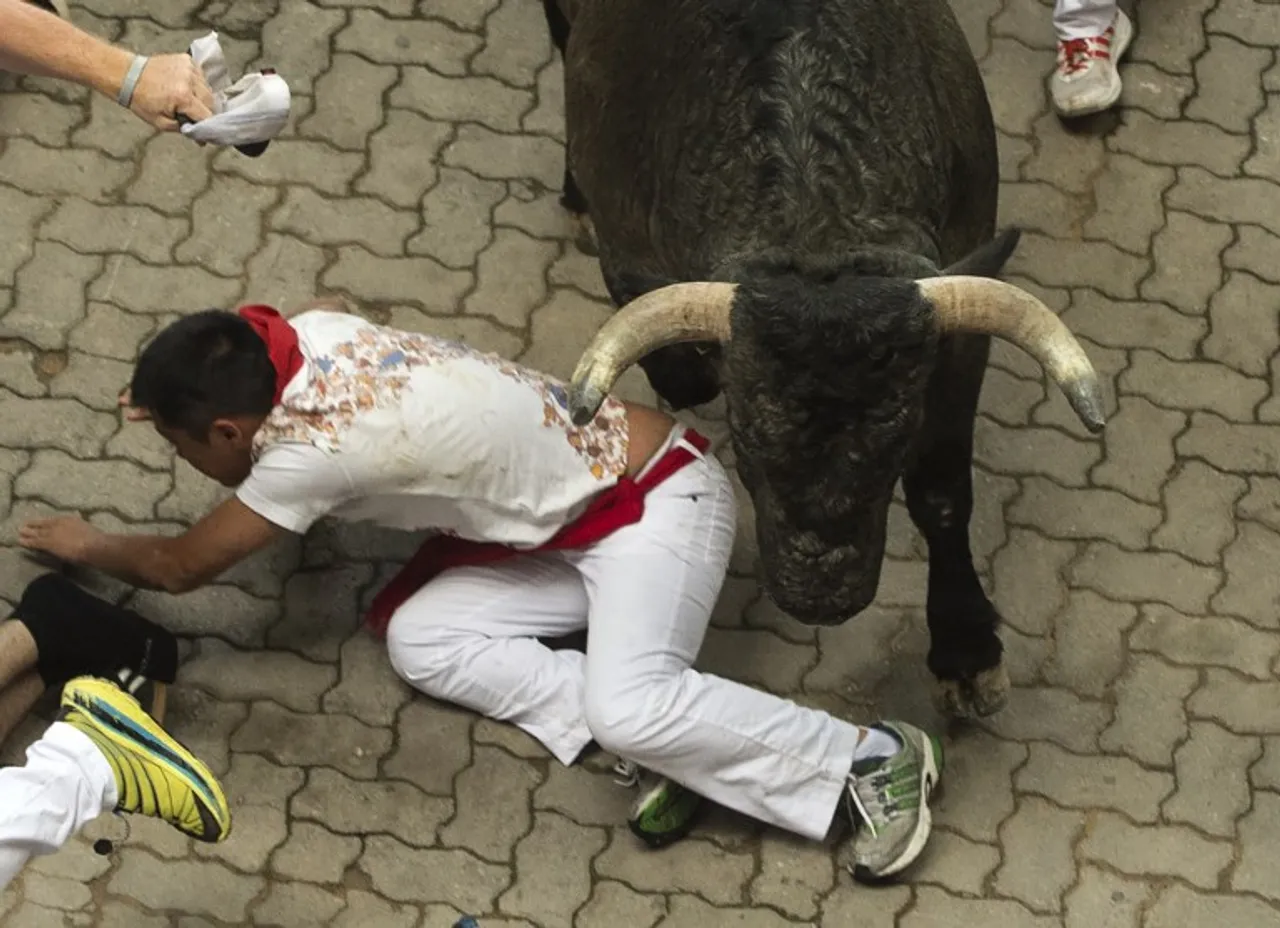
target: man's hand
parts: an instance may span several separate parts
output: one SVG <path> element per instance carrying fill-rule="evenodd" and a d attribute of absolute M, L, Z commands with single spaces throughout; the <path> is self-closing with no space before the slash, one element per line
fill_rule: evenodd
<path fill-rule="evenodd" d="M 181 115 L 196 122 L 213 116 L 214 96 L 200 69 L 188 53 L 158 55 L 149 58 L 139 78 L 130 103 L 130 111 L 156 128 L 165 131 L 177 131 L 179 124 L 175 117 Z"/>
<path fill-rule="evenodd" d="M 23 547 L 47 553 L 70 563 L 84 564 L 89 553 L 102 536 L 101 532 L 77 516 L 64 516 L 30 521 L 21 526 L 19 533 L 19 542 Z"/>
<path fill-rule="evenodd" d="M 130 388 L 126 388 L 118 397 L 118 405 L 125 410 L 124 416 L 127 421 L 148 421 L 152 418 L 149 410 L 139 407 L 134 406 L 132 403 Z"/>

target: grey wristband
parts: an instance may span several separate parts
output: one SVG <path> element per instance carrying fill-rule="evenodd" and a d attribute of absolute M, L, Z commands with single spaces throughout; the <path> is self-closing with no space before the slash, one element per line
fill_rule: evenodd
<path fill-rule="evenodd" d="M 146 56 L 135 54 L 116 98 L 118 104 L 126 108 L 130 106 L 137 83 L 148 60 Z"/>

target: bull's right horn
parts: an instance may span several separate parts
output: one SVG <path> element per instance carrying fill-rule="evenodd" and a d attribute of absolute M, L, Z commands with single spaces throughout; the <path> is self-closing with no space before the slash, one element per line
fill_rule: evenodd
<path fill-rule="evenodd" d="M 657 349 L 682 342 L 707 341 L 726 342 L 730 334 L 730 312 L 736 290 L 734 283 L 690 282 L 669 285 L 642 295 L 620 309 L 602 326 L 584 352 L 571 379 L 569 398 L 569 411 L 574 425 L 583 426 L 592 420 L 619 377 L 633 364 Z"/>
<path fill-rule="evenodd" d="M 1101 432 L 1105 425 L 1105 413 L 1100 380 L 1087 356 L 1068 328 L 1051 309 L 1033 295 L 1009 283 L 986 277 L 944 276 L 917 281 L 922 295 L 932 303 L 942 329 L 961 332 L 980 332 L 1007 340 L 1034 357 L 1058 385 L 1085 426 L 1093 433 Z"/>

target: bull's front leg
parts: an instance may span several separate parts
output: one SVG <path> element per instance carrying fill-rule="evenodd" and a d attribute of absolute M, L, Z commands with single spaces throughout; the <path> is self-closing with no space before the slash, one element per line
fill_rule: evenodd
<path fill-rule="evenodd" d="M 1003 707 L 1008 698 L 1009 681 L 1002 662 L 1003 648 L 996 631 L 1001 618 L 982 588 L 973 561 L 970 544 L 970 523 L 973 506 L 972 472 L 973 427 L 989 349 L 989 339 L 983 335 L 945 338 L 939 345 L 938 363 L 929 386 L 918 452 L 903 479 L 909 513 L 927 541 L 929 553 L 927 619 L 931 640 L 927 664 L 937 681 L 936 702 L 940 711 L 955 717 L 989 716 Z"/>
<path fill-rule="evenodd" d="M 560 203 L 574 217 L 579 227 L 574 244 L 584 253 L 591 256 L 599 256 L 593 223 L 588 211 L 588 204 L 572 173 L 568 158 L 569 144 L 565 145 L 565 165 Z M 563 59 L 565 55 L 571 29 L 571 24 L 560 8 L 557 0 L 543 0 L 544 11 L 553 44 Z"/>

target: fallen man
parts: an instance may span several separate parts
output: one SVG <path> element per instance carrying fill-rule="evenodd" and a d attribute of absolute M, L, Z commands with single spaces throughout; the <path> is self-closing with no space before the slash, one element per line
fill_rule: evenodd
<path fill-rule="evenodd" d="M 0 744 L 7 738 L 47 690 L 62 687 L 60 716 L 28 751 L 25 766 L 0 769 L 0 890 L 13 880 L 31 855 L 54 853 L 88 822 L 112 810 L 156 817 L 203 841 L 224 841 L 230 829 L 230 813 L 217 781 L 199 761 L 162 729 L 166 684 L 173 682 L 179 661 L 175 636 L 134 613 L 89 594 L 59 574 L 47 574 L 28 584 L 12 617 L 0 623 Z"/>
<path fill-rule="evenodd" d="M 590 424 L 571 424 L 564 385 L 552 377 L 447 340 L 380 327 L 351 314 L 313 308 L 288 321 L 266 306 L 186 315 L 162 331 L 143 351 L 123 400 L 132 419 L 148 419 L 186 462 L 236 492 L 180 537 L 105 534 L 76 516 L 37 520 L 20 528 L 20 543 L 137 585 L 179 593 L 195 589 L 286 533 L 304 533 L 324 515 L 428 534 L 414 560 L 376 597 L 369 624 L 386 635 L 391 665 L 420 692 L 520 726 L 569 765 L 592 743 L 664 778 L 643 790 L 629 820 L 633 832 L 656 847 L 687 833 L 699 796 L 817 841 L 843 822 L 856 827 L 854 877 L 871 882 L 899 873 L 920 855 L 932 829 L 928 801 L 942 770 L 937 740 L 903 722 L 861 727 L 693 668 L 726 571 L 735 534 L 736 504 L 729 478 L 701 436 L 655 409 L 607 398 Z M 537 639 L 589 629 L 586 652 L 550 650 Z"/>

